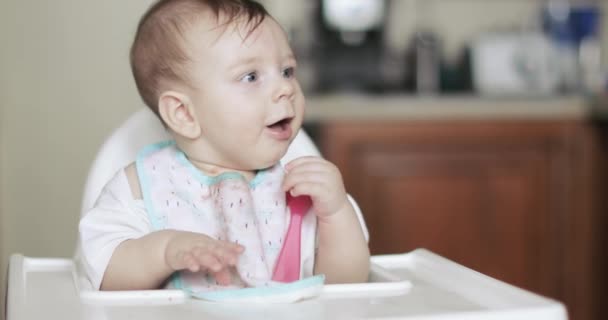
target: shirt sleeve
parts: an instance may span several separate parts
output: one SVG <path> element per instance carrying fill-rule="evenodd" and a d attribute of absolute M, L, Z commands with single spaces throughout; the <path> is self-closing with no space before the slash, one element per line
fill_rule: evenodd
<path fill-rule="evenodd" d="M 125 240 L 136 239 L 150 233 L 152 229 L 142 200 L 133 199 L 130 187 L 124 170 L 120 170 L 105 186 L 93 208 L 87 212 L 81 220 L 79 226 L 79 237 L 83 266 L 83 273 L 94 290 L 98 290 L 111 257 L 117 246 Z"/>
<path fill-rule="evenodd" d="M 347 195 L 348 199 L 353 207 L 357 216 L 362 232 L 367 243 L 368 241 L 369 243 L 369 233 L 362 213 L 361 210 L 355 200 L 349 195 Z"/>

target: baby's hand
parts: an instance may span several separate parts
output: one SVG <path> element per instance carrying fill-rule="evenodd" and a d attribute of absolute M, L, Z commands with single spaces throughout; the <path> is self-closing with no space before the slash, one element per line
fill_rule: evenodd
<path fill-rule="evenodd" d="M 230 267 L 236 265 L 239 255 L 243 252 L 244 248 L 237 244 L 225 241 L 216 240 L 206 235 L 198 233 L 182 231 L 176 231 L 174 235 L 168 241 L 165 252 L 165 262 L 174 270 L 182 270 L 187 269 L 193 272 L 204 271 L 206 270 L 213 275 L 220 285 L 227 285 L 230 283 Z"/>
<path fill-rule="evenodd" d="M 349 204 L 340 172 L 335 165 L 324 159 L 319 157 L 308 156 L 295 159 L 285 166 L 286 173 L 283 184 L 283 191 L 289 191 L 292 196 L 308 195 L 312 198 L 314 212 L 321 218 L 331 216 Z"/>

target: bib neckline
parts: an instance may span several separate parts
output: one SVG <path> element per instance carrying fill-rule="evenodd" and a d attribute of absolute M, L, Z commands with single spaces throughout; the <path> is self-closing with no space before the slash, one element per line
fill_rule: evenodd
<path fill-rule="evenodd" d="M 208 175 L 192 164 L 183 151 L 174 146 L 176 149 L 176 159 L 188 169 L 199 182 L 209 186 L 219 183 L 225 180 L 238 180 L 247 181 L 244 175 L 238 172 L 231 172 L 229 171 L 220 173 L 219 175 L 213 176 Z M 252 188 L 254 188 L 262 181 L 263 177 L 274 166 L 269 168 L 257 170 L 254 177 L 247 184 Z"/>

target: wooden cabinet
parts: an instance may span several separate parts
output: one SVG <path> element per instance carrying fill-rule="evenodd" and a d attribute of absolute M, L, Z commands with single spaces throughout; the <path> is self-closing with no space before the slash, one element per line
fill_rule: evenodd
<path fill-rule="evenodd" d="M 356 121 L 335 121 L 321 125 L 318 138 L 323 154 L 341 169 L 347 188 L 362 208 L 370 233 L 370 246 L 373 254 L 400 253 L 423 247 L 483 273 L 515 285 L 565 302 L 572 318 L 577 320 L 598 318 L 597 308 L 600 292 L 598 277 L 603 256 L 598 253 L 601 233 L 595 197 L 599 167 L 596 159 L 596 139 L 594 129 L 589 125 L 576 121 L 405 121 L 376 122 Z"/>

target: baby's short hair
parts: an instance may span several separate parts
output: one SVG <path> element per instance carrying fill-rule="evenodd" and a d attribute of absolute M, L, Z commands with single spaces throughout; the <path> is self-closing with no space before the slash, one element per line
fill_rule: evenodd
<path fill-rule="evenodd" d="M 140 20 L 130 54 L 130 61 L 133 74 L 138 90 L 144 102 L 159 118 L 158 101 L 160 95 L 165 88 L 162 87 L 164 81 L 175 81 L 187 83 L 187 75 L 184 66 L 190 59 L 183 45 L 186 38 L 186 33 L 202 14 L 209 11 L 213 13 L 218 20 L 221 13 L 224 25 L 228 25 L 236 19 L 244 17 L 251 31 L 255 30 L 268 14 L 265 8 L 260 4 L 251 0 L 159 0 L 149 8 Z"/>

